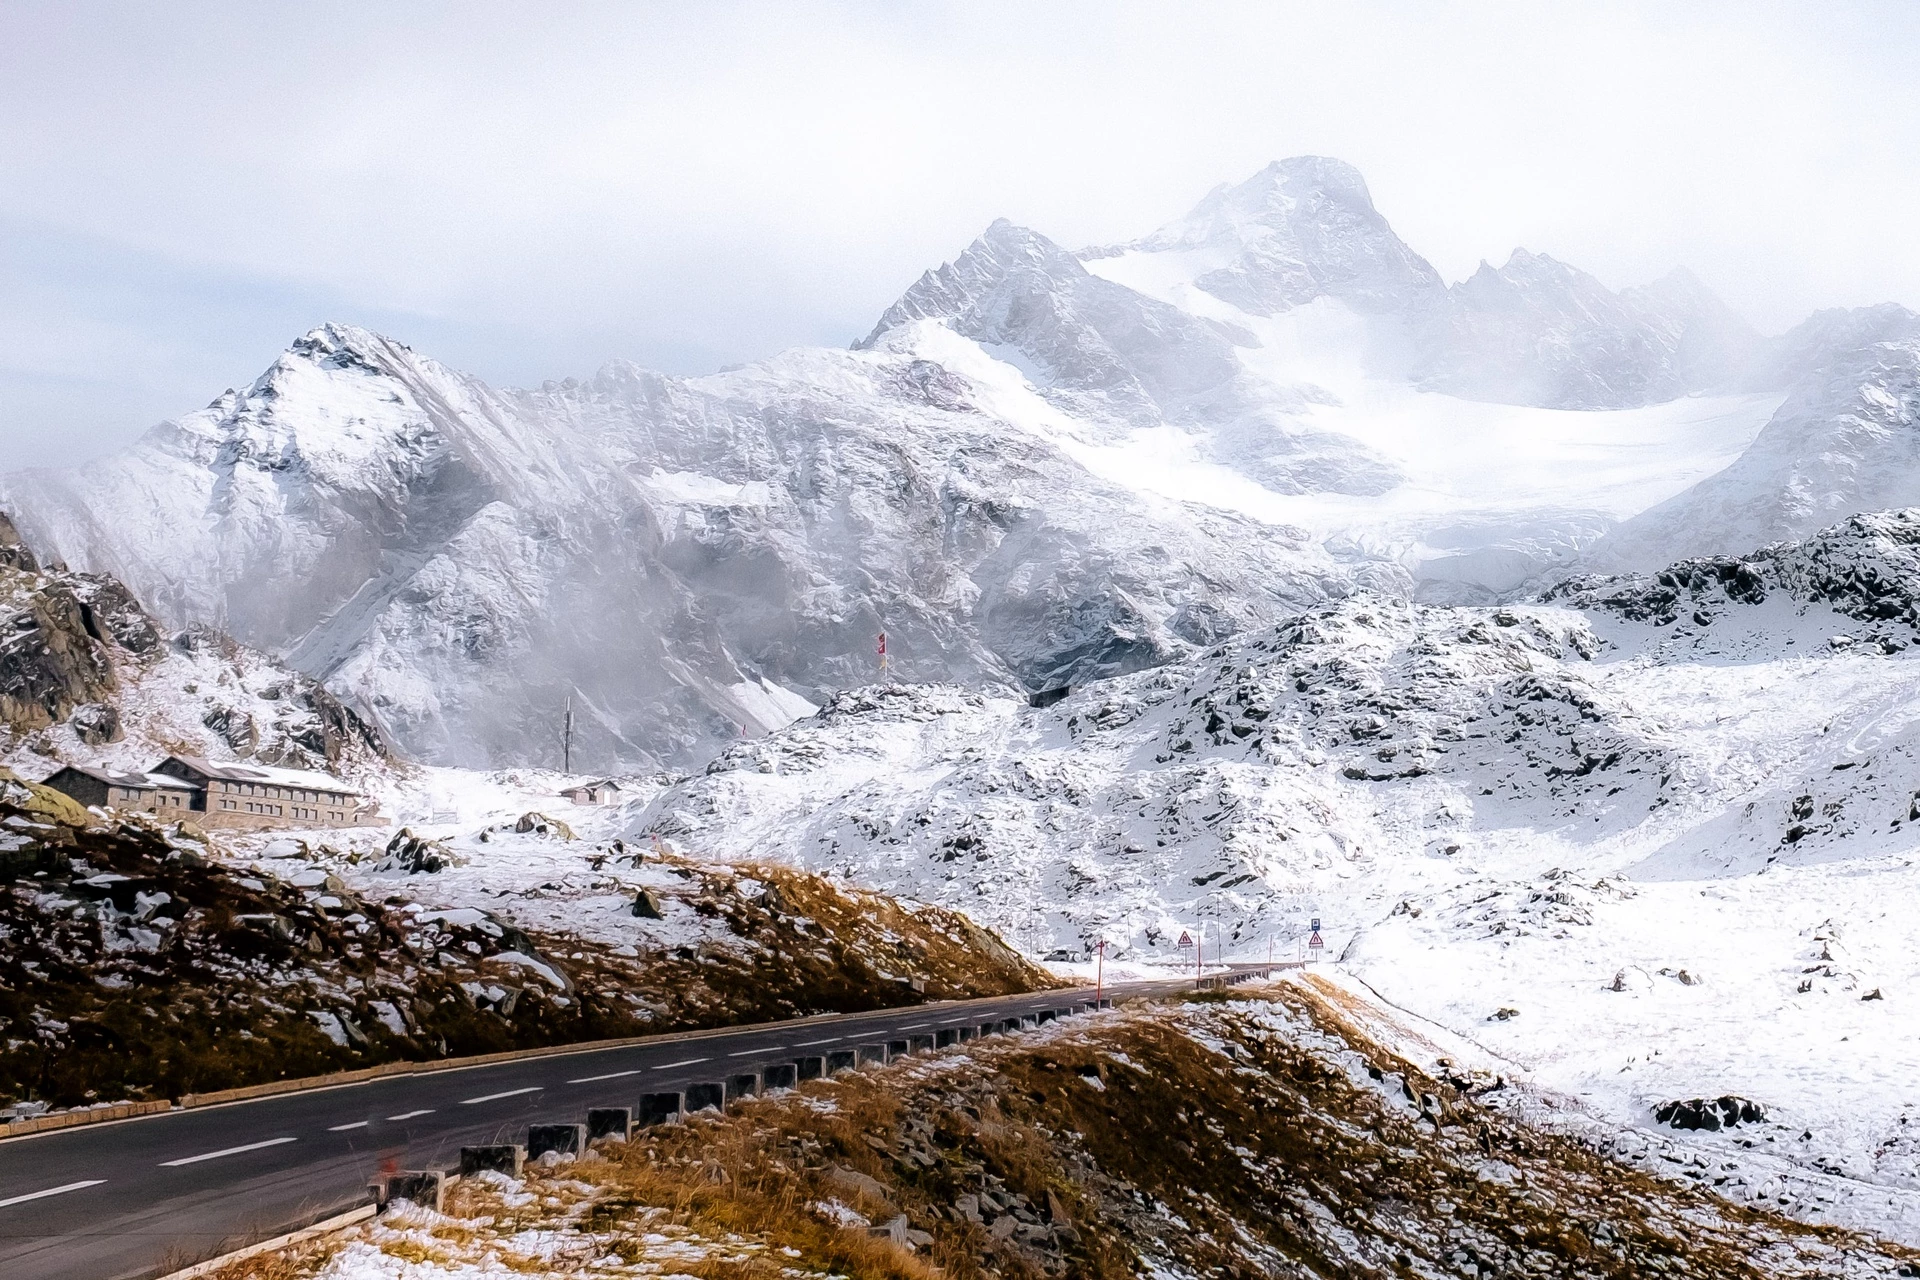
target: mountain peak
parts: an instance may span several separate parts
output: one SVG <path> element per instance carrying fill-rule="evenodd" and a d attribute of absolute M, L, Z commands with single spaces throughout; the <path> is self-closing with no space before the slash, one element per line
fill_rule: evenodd
<path fill-rule="evenodd" d="M 1243 182 L 1218 186 L 1186 215 L 1131 246 L 1142 252 L 1208 250 L 1230 256 L 1224 265 L 1195 279 L 1195 285 L 1255 315 L 1274 315 L 1324 296 L 1339 298 L 1366 312 L 1398 310 L 1418 296 L 1437 295 L 1444 286 L 1435 270 L 1400 239 L 1374 207 L 1364 179 L 1356 168 L 1332 157 L 1302 156 L 1273 162 Z"/>
<path fill-rule="evenodd" d="M 1012 274 L 1026 272 L 1057 282 L 1074 281 L 1088 274 L 1078 258 L 1040 233 L 1004 218 L 997 219 L 954 260 L 924 274 L 882 316 L 872 331 L 854 347 L 869 350 L 887 331 L 921 319 L 957 317 Z"/>

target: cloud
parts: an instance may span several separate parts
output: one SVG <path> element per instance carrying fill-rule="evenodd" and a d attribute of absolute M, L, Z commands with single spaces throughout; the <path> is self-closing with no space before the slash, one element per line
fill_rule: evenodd
<path fill-rule="evenodd" d="M 153 6 L 9 7 L 0 16 L 0 230 L 0 444 L 32 454 L 58 422 L 66 447 L 106 447 L 255 373 L 293 334 L 326 318 L 373 323 L 452 363 L 505 383 L 586 373 L 611 356 L 694 373 L 798 343 L 849 341 L 923 269 L 952 256 L 993 217 L 1007 214 L 1071 245 L 1131 239 L 1279 155 L 1328 152 L 1359 164 L 1394 226 L 1453 279 L 1523 243 L 1627 285 L 1684 262 L 1764 328 L 1781 329 L 1815 306 L 1920 298 L 1920 256 L 1905 225 L 1919 195 L 1920 106 L 1905 86 L 1920 13 L 1903 6 L 1521 5 L 505 5 Z"/>

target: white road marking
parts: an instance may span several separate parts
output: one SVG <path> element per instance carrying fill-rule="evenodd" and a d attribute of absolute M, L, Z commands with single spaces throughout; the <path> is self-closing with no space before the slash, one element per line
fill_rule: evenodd
<path fill-rule="evenodd" d="M 418 1109 L 386 1117 L 390 1121 L 400 1121 L 434 1113 L 434 1109 Z"/>
<path fill-rule="evenodd" d="M 668 1064 L 664 1064 L 651 1068 L 655 1070 L 665 1070 L 704 1063 L 710 1059 L 701 1057 Z"/>
<path fill-rule="evenodd" d="M 934 1025 L 930 1022 L 925 1023 L 904 1025 L 896 1029 L 906 1031 L 929 1028 Z"/>
<path fill-rule="evenodd" d="M 71 1183 L 61 1186 L 0 1200 L 0 1208 L 62 1194 L 102 1184 L 106 1180 L 86 1180 Z"/>
<path fill-rule="evenodd" d="M 633 1069 L 624 1071 L 568 1080 L 567 1084 L 578 1084 L 595 1082 L 631 1076 L 640 1073 L 640 1069 Z"/>
<path fill-rule="evenodd" d="M 788 1046 L 772 1046 L 731 1052 L 726 1055 L 732 1057 L 740 1057 L 776 1053 L 786 1050 Z"/>
<path fill-rule="evenodd" d="M 832 1037 L 830 1038 L 803 1042 L 799 1042 L 795 1047 L 809 1047 L 839 1042 L 848 1037 Z"/>
<path fill-rule="evenodd" d="M 371 1121 L 362 1120 L 362 1121 L 333 1126 L 328 1129 L 329 1132 L 340 1132 L 353 1130 L 368 1127 Z"/>
<path fill-rule="evenodd" d="M 544 1086 L 530 1086 L 522 1088 L 490 1094 L 468 1099 L 462 1100 L 461 1105 L 471 1105 L 525 1094 L 542 1090 Z"/>
<path fill-rule="evenodd" d="M 227 1156 L 290 1143 L 297 1141 L 296 1137 L 288 1136 L 242 1145 L 165 1162 L 161 1162 L 160 1167 L 179 1167 Z"/>

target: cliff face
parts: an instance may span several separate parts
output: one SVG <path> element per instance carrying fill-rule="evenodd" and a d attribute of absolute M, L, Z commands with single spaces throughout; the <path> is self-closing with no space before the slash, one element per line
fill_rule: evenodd
<path fill-rule="evenodd" d="M 79 708 L 101 706 L 114 695 L 117 685 L 109 641 L 92 604 L 83 595 L 100 595 L 76 575 L 43 571 L 30 549 L 22 543 L 10 519 L 0 513 L 0 608 L 5 610 L 0 629 L 0 724 L 21 733 L 69 720 Z M 102 712 L 82 713 L 87 735 L 106 740 L 119 735 Z"/>

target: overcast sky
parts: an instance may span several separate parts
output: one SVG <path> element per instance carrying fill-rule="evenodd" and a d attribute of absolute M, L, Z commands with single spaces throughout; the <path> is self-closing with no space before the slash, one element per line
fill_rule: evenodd
<path fill-rule="evenodd" d="M 1520 245 L 1574 262 L 1617 288 L 1686 264 L 1763 330 L 1780 331 L 1818 306 L 1920 301 L 1920 6 L 1909 4 L 1320 4 L 787 4 L 612 5 L 55 3 L 0 3 L 0 466 L 67 460 L 107 450 L 257 374 L 293 336 L 329 318 L 366 324 L 500 384 L 586 374 L 616 355 L 673 372 L 700 373 L 798 344 L 850 342 L 925 268 L 952 257 L 996 215 L 1027 223 L 1069 246 L 1133 239 L 1276 157 L 1321 152 L 1358 164 L 1395 229 L 1452 280 Z"/>

